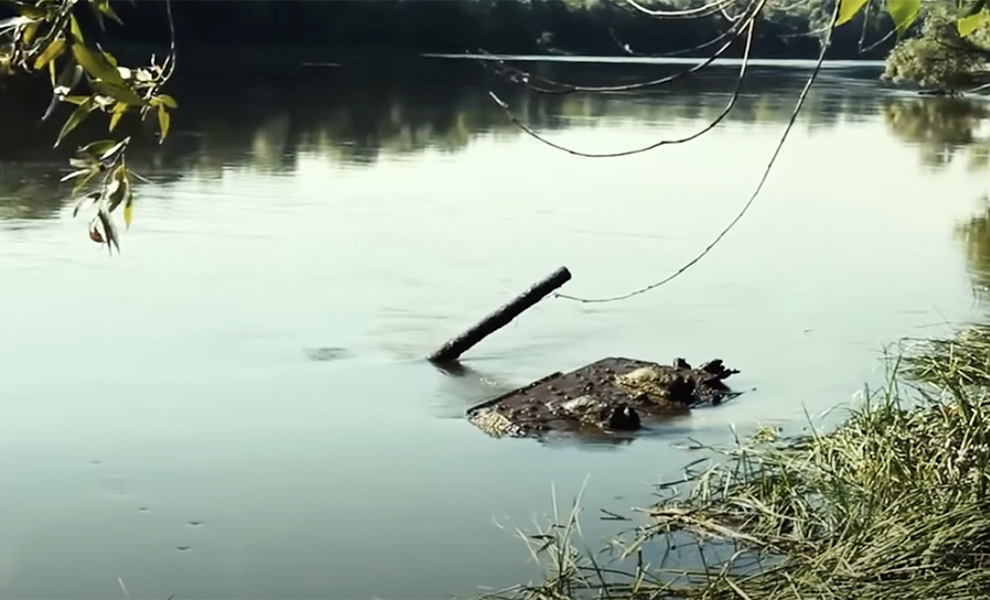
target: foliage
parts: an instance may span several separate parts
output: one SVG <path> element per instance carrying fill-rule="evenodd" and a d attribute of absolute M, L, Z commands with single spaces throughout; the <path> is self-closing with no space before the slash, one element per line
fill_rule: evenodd
<path fill-rule="evenodd" d="M 178 107 L 176 101 L 161 90 L 174 71 L 175 61 L 174 42 L 167 58 L 159 65 L 153 57 L 149 66 L 132 68 L 119 65 L 117 59 L 98 44 L 87 40 L 81 27 L 79 11 L 88 9 L 102 30 L 108 20 L 123 24 L 109 0 L 6 0 L 18 14 L 0 21 L 0 75 L 11 76 L 17 73 L 38 73 L 48 70 L 52 88 L 52 101 L 42 119 L 49 119 L 60 102 L 75 106 L 62 126 L 55 142 L 57 148 L 84 122 L 93 114 L 100 113 L 107 119 L 107 130 L 112 134 L 126 114 L 138 114 L 143 121 L 152 112 L 156 114 L 161 142 L 168 136 L 171 119 L 170 111 Z M 126 226 L 131 223 L 134 200 L 133 178 L 140 177 L 127 167 L 126 150 L 131 140 L 130 136 L 119 139 L 98 140 L 78 147 L 69 162 L 75 170 L 65 176 L 62 181 L 76 180 L 72 192 L 77 201 L 73 215 L 92 208 L 96 211 L 89 224 L 90 239 L 119 250 L 119 235 L 110 215 L 121 206 Z"/>
<path fill-rule="evenodd" d="M 686 598 L 776 600 L 803 598 L 887 599 L 971 598 L 990 587 L 990 408 L 990 327 L 978 326 L 948 340 L 922 341 L 896 360 L 887 386 L 877 392 L 866 392 L 865 403 L 835 430 L 786 438 L 773 429 L 760 429 L 753 437 L 726 448 L 694 446 L 708 455 L 692 463 L 683 480 L 659 486 L 660 502 L 645 510 L 646 520 L 611 556 L 576 549 L 573 518 L 530 537 L 551 562 L 544 582 L 515 588 L 489 596 L 503 598 Z M 669 564 L 675 548 L 695 550 L 678 564 Z M 659 564 L 646 560 L 659 555 Z"/>
<path fill-rule="evenodd" d="M 978 0 L 967 10 L 961 12 L 954 2 L 933 2 L 925 4 L 922 30 L 920 37 L 903 40 L 891 52 L 886 62 L 883 78 L 896 84 L 913 83 L 925 88 L 931 88 L 952 92 L 978 84 L 985 75 L 985 59 L 990 38 L 990 28 L 987 21 L 988 14 Z M 980 9 L 970 14 L 973 7 Z"/>
<path fill-rule="evenodd" d="M 926 16 L 937 16 L 951 20 L 960 36 L 966 37 L 990 21 L 990 0 L 931 0 L 923 3 L 919 0 L 887 0 L 885 4 L 886 10 L 893 22 L 896 33 L 899 39 L 907 33 L 919 18 Z M 835 25 L 840 26 L 849 22 L 866 10 L 874 0 L 838 0 L 838 18 Z"/>
<path fill-rule="evenodd" d="M 888 0 L 886 4 L 887 12 L 893 21 L 896 30 L 899 37 L 904 35 L 918 17 L 920 6 L 920 0 Z M 839 0 L 838 12 L 836 25 L 840 26 L 850 22 L 869 6 L 871 0 Z"/>

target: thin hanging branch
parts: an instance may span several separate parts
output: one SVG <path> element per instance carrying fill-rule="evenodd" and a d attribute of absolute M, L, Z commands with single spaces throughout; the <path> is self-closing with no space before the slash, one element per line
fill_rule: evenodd
<path fill-rule="evenodd" d="M 711 47 L 733 34 L 738 32 L 745 24 L 738 26 L 734 26 L 726 28 L 718 35 L 706 41 L 693 46 L 671 51 L 653 54 L 642 53 L 632 51 L 629 45 L 621 40 L 613 28 L 609 26 L 609 33 L 612 40 L 617 46 L 621 50 L 631 56 L 635 56 L 639 58 L 669 58 L 688 54 Z M 730 21 L 734 23 L 738 23 L 739 17 L 733 17 Z"/>
<path fill-rule="evenodd" d="M 865 48 L 859 50 L 860 54 L 866 53 L 871 51 L 882 44 L 886 42 L 896 35 L 896 29 L 891 29 L 887 34 L 880 39 Z"/>
<path fill-rule="evenodd" d="M 659 14 L 648 12 L 645 14 L 661 19 L 669 19 L 673 18 L 688 19 L 698 19 L 710 17 L 718 15 L 729 20 L 725 7 L 737 1 L 738 0 L 729 0 L 722 2 L 712 2 L 705 6 L 699 7 L 692 9 L 659 11 Z M 617 8 L 629 14 L 633 14 L 638 15 L 644 13 L 637 5 L 629 0 L 605 0 Z"/>
<path fill-rule="evenodd" d="M 747 28 L 746 44 L 740 70 L 736 80 L 736 85 L 728 102 L 721 112 L 701 129 L 683 138 L 665 139 L 640 148 L 610 153 L 592 153 L 575 150 L 556 143 L 541 135 L 517 118 L 508 105 L 492 92 L 488 92 L 499 105 L 511 121 L 527 134 L 544 144 L 553 148 L 573 155 L 590 158 L 612 158 L 632 155 L 647 152 L 666 145 L 672 145 L 686 143 L 698 138 L 716 127 L 733 109 L 740 95 L 745 78 L 750 54 L 755 22 L 751 20 Z"/>
<path fill-rule="evenodd" d="M 801 92 L 789 120 L 756 188 L 741 209 L 723 230 L 697 255 L 672 274 L 654 283 L 625 294 L 608 297 L 588 298 L 559 293 L 554 293 L 555 297 L 583 303 L 603 303 L 624 300 L 648 292 L 668 283 L 688 270 L 710 253 L 718 244 L 739 222 L 751 207 L 762 190 L 793 127 L 808 95 L 820 71 L 832 39 L 838 18 L 839 3 L 835 4 L 829 28 L 814 69 Z"/>
<path fill-rule="evenodd" d="M 703 61 L 688 69 L 682 70 L 670 75 L 660 78 L 619 85 L 603 86 L 585 86 L 566 83 L 551 79 L 531 73 L 510 65 L 504 60 L 482 51 L 482 54 L 489 57 L 488 62 L 493 62 L 510 75 L 502 75 L 511 81 L 521 83 L 533 91 L 547 95 L 563 95 L 577 93 L 617 93 L 643 90 L 648 88 L 662 86 L 702 71 L 727 52 L 740 36 L 745 23 L 738 32 L 733 32 L 732 38 L 721 46 L 717 51 Z M 540 86 L 537 82 L 557 86 L 557 90 Z"/>
<path fill-rule="evenodd" d="M 648 8 L 635 0 L 625 0 L 627 3 L 638 11 L 651 16 L 668 19 L 701 18 L 719 13 L 727 6 L 733 3 L 734 0 L 717 0 L 699 7 L 688 9 L 675 10 L 653 9 Z"/>
<path fill-rule="evenodd" d="M 171 0 L 165 0 L 170 37 L 170 45 L 169 54 L 163 66 L 164 76 L 163 74 L 162 84 L 168 81 L 174 72 L 177 60 L 176 41 L 176 37 L 174 19 L 172 9 Z"/>
<path fill-rule="evenodd" d="M 860 36 L 857 43 L 857 49 L 859 54 L 864 54 L 864 45 L 869 25 L 870 13 L 873 7 L 873 0 L 869 0 L 863 10 L 863 23 Z"/>
<path fill-rule="evenodd" d="M 865 48 L 861 47 L 865 37 L 866 27 L 865 23 L 869 17 L 869 8 L 872 2 L 866 6 L 866 13 L 864 17 L 864 27 L 863 34 L 859 41 L 858 53 L 863 54 L 871 51 L 882 44 L 888 41 L 897 34 L 897 29 L 896 25 L 887 32 L 888 33 L 875 42 Z M 915 12 L 908 18 L 912 23 L 920 14 L 920 10 Z"/>
<path fill-rule="evenodd" d="M 618 48 L 627 54 L 639 58 L 670 58 L 693 53 L 713 46 L 736 32 L 736 27 L 731 27 L 727 28 L 714 37 L 706 41 L 692 46 L 659 53 L 645 53 L 633 51 L 628 43 L 622 41 L 611 26 L 609 32 L 611 38 Z"/>
<path fill-rule="evenodd" d="M 570 84 L 546 78 L 507 64 L 504 60 L 482 51 L 488 57 L 487 62 L 493 62 L 511 74 L 507 78 L 525 85 L 529 88 L 540 93 L 550 95 L 559 95 L 575 93 L 600 93 L 636 91 L 668 84 L 703 70 L 724 54 L 739 38 L 745 28 L 757 18 L 765 6 L 768 0 L 753 0 L 747 7 L 749 14 L 726 31 L 724 35 L 731 38 L 711 55 L 701 62 L 692 67 L 661 78 L 620 85 L 604 86 L 586 86 Z M 537 82 L 551 86 L 556 86 L 557 90 L 540 86 Z M 488 67 L 485 60 L 478 60 L 483 66 Z"/>

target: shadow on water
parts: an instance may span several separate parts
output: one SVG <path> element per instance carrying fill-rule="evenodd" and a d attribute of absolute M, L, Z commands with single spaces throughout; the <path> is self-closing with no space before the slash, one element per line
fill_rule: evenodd
<path fill-rule="evenodd" d="M 315 157 L 357 168 L 426 151 L 453 153 L 464 149 L 477 138 L 489 135 L 524 136 L 487 94 L 494 90 L 523 121 L 542 131 L 631 123 L 656 124 L 712 120 L 724 107 L 733 87 L 736 67 L 720 67 L 648 93 L 596 95 L 542 95 L 497 77 L 473 61 L 425 59 L 383 72 L 354 69 L 300 69 L 278 75 L 251 77 L 242 74 L 223 81 L 188 68 L 169 90 L 179 101 L 170 138 L 161 146 L 154 139 L 154 123 L 124 122 L 120 130 L 135 137 L 128 160 L 134 170 L 160 184 L 186 178 L 221 179 L 227 169 L 244 169 L 267 174 L 293 173 L 301 156 Z M 34 220 L 55 218 L 65 206 L 68 186 L 57 181 L 67 168 L 65 161 L 73 141 L 104 138 L 106 122 L 97 117 L 80 127 L 64 149 L 53 150 L 50 145 L 70 108 L 64 105 L 49 124 L 38 122 L 48 97 L 47 82 L 41 79 L 0 94 L 0 108 L 7 118 L 0 134 L 0 219 Z M 879 113 L 875 69 L 851 68 L 826 71 L 806 106 L 805 118 L 811 128 L 828 128 L 849 117 Z M 728 123 L 783 123 L 789 118 L 795 99 L 808 74 L 804 69 L 754 68 Z M 656 78 L 683 66 L 555 64 L 549 62 L 524 65 L 540 75 L 590 85 Z"/>

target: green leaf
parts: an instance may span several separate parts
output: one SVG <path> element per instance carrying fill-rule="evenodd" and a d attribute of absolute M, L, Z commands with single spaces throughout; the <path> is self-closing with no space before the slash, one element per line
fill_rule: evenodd
<path fill-rule="evenodd" d="M 22 39 L 25 45 L 30 45 L 36 34 L 40 25 L 40 21 L 34 21 L 27 26 L 24 31 L 22 35 Z"/>
<path fill-rule="evenodd" d="M 98 212 L 98 216 L 103 226 L 103 228 L 107 238 L 108 248 L 111 244 L 116 247 L 118 254 L 120 251 L 116 229 L 108 213 L 101 208 Z"/>
<path fill-rule="evenodd" d="M 104 16 L 95 6 L 91 1 L 89 5 L 92 13 L 101 31 L 106 31 L 106 26 Z"/>
<path fill-rule="evenodd" d="M 128 136 L 100 154 L 99 159 L 100 161 L 105 162 L 108 160 L 115 159 L 129 143 L 131 138 Z"/>
<path fill-rule="evenodd" d="M 91 166 L 86 168 L 82 168 L 72 172 L 64 176 L 60 180 L 60 182 L 68 181 L 77 177 L 89 174 L 91 177 L 96 171 Z"/>
<path fill-rule="evenodd" d="M 850 21 L 859 13 L 870 0 L 839 0 L 840 4 L 839 5 L 838 18 L 835 24 L 838 26 Z"/>
<path fill-rule="evenodd" d="M 89 0 L 89 6 L 101 30 L 105 30 L 105 25 L 104 16 L 108 16 L 119 24 L 123 25 L 123 23 L 110 4 L 108 0 Z"/>
<path fill-rule="evenodd" d="M 133 193 L 130 193 L 127 198 L 124 208 L 123 215 L 126 227 L 129 229 L 130 225 L 131 227 L 133 208 Z"/>
<path fill-rule="evenodd" d="M 75 17 L 70 14 L 70 28 L 71 34 L 76 41 L 80 44 L 84 42 L 84 37 L 81 29 Z"/>
<path fill-rule="evenodd" d="M 101 81 L 92 81 L 91 84 L 95 90 L 104 95 L 108 96 L 121 103 L 132 105 L 142 105 L 146 102 L 130 88 L 125 85 L 119 85 Z"/>
<path fill-rule="evenodd" d="M 79 212 L 83 211 L 94 205 L 96 201 L 100 199 L 102 193 L 98 192 L 94 192 L 89 194 L 78 201 L 75 206 L 73 212 L 73 217 L 77 216 Z"/>
<path fill-rule="evenodd" d="M 67 94 L 78 84 L 84 74 L 84 70 L 77 62 L 73 56 L 70 56 L 64 61 L 62 70 L 58 73 L 57 80 L 54 87 L 59 88 L 65 88 L 60 94 Z"/>
<path fill-rule="evenodd" d="M 920 12 L 921 0 L 888 0 L 887 5 L 888 12 L 894 22 L 897 33 L 897 37 L 899 40 L 915 22 Z"/>
<path fill-rule="evenodd" d="M 77 154 L 90 157 L 95 161 L 102 160 L 104 155 L 108 155 L 113 150 L 118 150 L 117 146 L 122 144 L 114 140 L 99 140 L 90 143 L 78 149 Z"/>
<path fill-rule="evenodd" d="M 63 126 L 55 143 L 56 148 L 65 137 L 83 121 L 95 107 L 95 101 L 91 98 L 77 107 L 75 111 L 71 114 Z"/>
<path fill-rule="evenodd" d="M 35 6 L 25 5 L 26 4 L 16 3 L 17 11 L 22 15 L 35 20 L 42 20 L 48 18 L 48 12 Z"/>
<path fill-rule="evenodd" d="M 79 194 L 80 192 L 89 182 L 94 177 L 99 173 L 99 169 L 92 169 L 87 173 L 74 185 L 72 194 L 75 196 Z"/>
<path fill-rule="evenodd" d="M 69 164 L 74 167 L 83 171 L 87 171 L 95 166 L 97 164 L 91 159 L 87 158 L 83 158 L 69 157 Z"/>
<path fill-rule="evenodd" d="M 41 70 L 64 53 L 67 43 L 64 37 L 59 37 L 51 42 L 37 58 L 34 64 L 34 70 Z"/>
<path fill-rule="evenodd" d="M 123 26 L 123 23 L 119 17 L 110 4 L 109 0 L 98 0 L 95 4 L 99 12 L 109 17 L 119 24 Z"/>
<path fill-rule="evenodd" d="M 111 183 L 108 187 L 107 196 L 109 200 L 109 212 L 113 212 L 130 194 L 130 182 L 127 176 L 126 167 L 121 165 L 114 170 Z"/>
<path fill-rule="evenodd" d="M 170 128 L 170 115 L 164 105 L 159 105 L 158 110 L 158 118 L 160 133 L 160 143 L 162 143 L 167 136 Z"/>
<path fill-rule="evenodd" d="M 34 20 L 25 16 L 18 16 L 0 20 L 0 32 L 4 31 L 8 29 L 13 29 L 17 27 L 31 23 Z"/>
<path fill-rule="evenodd" d="M 107 60 L 101 53 L 96 53 L 85 46 L 77 43 L 72 45 L 73 54 L 78 62 L 91 77 L 122 88 L 127 88 L 126 84 L 117 69 L 111 64 Z"/>
<path fill-rule="evenodd" d="M 961 18 L 972 16 L 982 11 L 986 6 L 988 0 L 975 0 L 963 9 L 963 1 L 959 0 L 959 7 L 960 11 L 959 16 Z"/>
<path fill-rule="evenodd" d="M 165 94 L 161 94 L 156 97 L 162 104 L 171 109 L 175 109 L 178 107 L 177 103 L 174 98 Z"/>
<path fill-rule="evenodd" d="M 965 37 L 970 35 L 976 31 L 982 25 L 988 20 L 988 14 L 985 10 L 962 18 L 957 21 L 957 29 L 961 37 Z"/>
<path fill-rule="evenodd" d="M 62 101 L 77 105 L 81 105 L 92 97 L 89 96 L 71 95 L 59 97 Z"/>
<path fill-rule="evenodd" d="M 112 115 L 109 124 L 109 131 L 113 131 L 116 127 L 120 120 L 126 112 L 128 108 L 127 104 L 118 102 L 114 107 L 112 111 Z"/>

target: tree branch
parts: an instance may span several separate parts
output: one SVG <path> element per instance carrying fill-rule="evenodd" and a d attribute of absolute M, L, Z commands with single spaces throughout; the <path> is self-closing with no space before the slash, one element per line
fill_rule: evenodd
<path fill-rule="evenodd" d="M 630 5 L 638 11 L 651 16 L 668 19 L 701 18 L 722 12 L 726 6 L 730 5 L 735 0 L 716 0 L 699 7 L 691 9 L 674 10 L 652 9 L 647 8 L 635 0 L 624 0 Z"/>
<path fill-rule="evenodd" d="M 576 150 L 558 144 L 542 136 L 524 123 L 512 112 L 509 106 L 492 92 L 488 92 L 503 110 L 511 121 L 526 133 L 535 139 L 551 147 L 573 155 L 590 158 L 611 158 L 627 156 L 646 152 L 663 146 L 686 143 L 696 139 L 714 128 L 730 113 L 739 97 L 746 74 L 755 22 L 751 20 L 747 28 L 746 44 L 741 66 L 732 95 L 722 112 L 703 128 L 685 137 L 673 139 L 665 139 L 643 147 L 611 153 L 589 153 Z"/>
<path fill-rule="evenodd" d="M 813 84 L 817 78 L 832 40 L 838 16 L 838 3 L 835 4 L 826 38 L 823 42 L 821 52 L 813 71 L 799 96 L 791 116 L 755 190 L 741 209 L 723 230 L 696 256 L 670 275 L 656 282 L 625 294 L 610 297 L 588 298 L 558 293 L 554 297 L 585 303 L 603 303 L 624 300 L 653 290 L 671 281 L 685 272 L 709 254 L 718 244 L 738 223 L 748 211 L 762 190 L 790 132 L 794 125 Z"/>
<path fill-rule="evenodd" d="M 727 31 L 732 33 L 731 39 L 705 60 L 690 68 L 661 78 L 627 84 L 608 86 L 586 86 L 570 84 L 561 82 L 537 75 L 509 65 L 505 61 L 483 51 L 494 62 L 513 74 L 509 78 L 523 84 L 537 92 L 550 95 L 559 95 L 580 92 L 588 92 L 597 93 L 634 91 L 667 84 L 700 71 L 707 67 L 724 54 L 739 38 L 743 30 L 756 19 L 766 4 L 767 0 L 754 0 L 747 6 L 753 10 L 745 19 L 734 25 Z M 536 86 L 535 81 L 556 86 L 560 89 L 550 89 Z"/>

